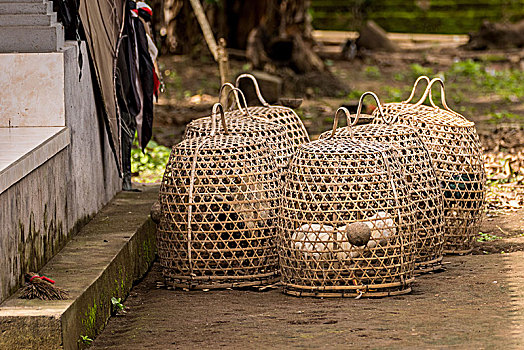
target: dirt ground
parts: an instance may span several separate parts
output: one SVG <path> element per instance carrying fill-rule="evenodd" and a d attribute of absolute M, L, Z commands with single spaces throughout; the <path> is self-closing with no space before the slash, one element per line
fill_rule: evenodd
<path fill-rule="evenodd" d="M 156 263 L 146 277 L 134 288 L 126 301 L 127 314 L 112 318 L 104 331 L 93 343 L 93 349 L 136 349 L 297 348 L 436 349 L 448 348 L 475 349 L 524 348 L 524 209 L 503 210 L 493 201 L 481 229 L 487 240 L 477 243 L 473 255 L 445 257 L 445 271 L 418 277 L 411 294 L 381 299 L 323 299 L 299 298 L 283 295 L 280 289 L 259 292 L 251 290 L 230 290 L 203 292 L 174 291 L 163 288 L 160 266 Z M 449 68 L 457 59 L 464 59 L 476 54 L 452 50 L 440 52 L 409 52 L 393 56 L 377 56 L 353 62 L 334 62 L 330 70 L 344 82 L 350 92 L 338 97 L 329 97 L 317 91 L 309 91 L 299 111 L 312 138 L 331 127 L 334 112 L 342 103 L 354 103 L 361 91 L 374 90 L 386 101 L 401 93 L 402 97 L 409 95 L 409 86 L 416 77 L 411 64 L 418 63 L 432 69 L 434 75 Z M 155 138 L 160 144 L 171 146 L 181 139 L 185 124 L 196 117 L 207 115 L 219 89 L 216 67 L 208 61 L 175 56 L 162 58 L 161 65 L 167 71 L 168 93 L 163 96 L 156 107 Z M 522 117 L 507 131 L 505 119 L 493 124 L 493 112 L 504 110 L 520 117 L 524 116 L 524 101 L 511 101 L 477 91 L 466 84 L 452 84 L 448 92 L 450 107 L 462 106 L 468 118 L 475 121 L 488 155 L 504 148 L 505 155 L 524 154 L 524 125 Z M 522 52 L 487 53 L 495 67 L 524 67 Z M 237 73 L 245 69 L 245 62 L 231 61 L 232 71 Z M 293 96 L 288 90 L 284 95 Z M 508 190 L 514 194 L 514 186 Z"/>
<path fill-rule="evenodd" d="M 301 299 L 283 295 L 277 290 L 262 293 L 250 291 L 188 292 L 155 289 L 157 280 L 161 279 L 159 266 L 155 265 L 146 279 L 135 288 L 126 302 L 129 309 L 126 315 L 113 318 L 106 329 L 93 344 L 93 349 L 131 349 L 241 348 L 245 349 L 266 348 L 433 348 L 518 348 L 524 345 L 521 328 L 523 311 L 521 301 L 524 276 L 522 272 L 524 253 L 502 254 L 483 256 L 449 257 L 446 272 L 418 278 L 411 295 L 374 300 Z"/>
<path fill-rule="evenodd" d="M 494 234 L 506 233 L 510 238 L 478 243 L 474 255 L 460 256 L 446 256 L 445 271 L 417 277 L 411 294 L 380 299 L 328 299 L 298 298 L 282 294 L 279 288 L 263 292 L 248 290 L 230 290 L 202 292 L 189 292 L 168 290 L 163 287 L 161 269 L 157 262 L 140 283 L 134 287 L 126 301 L 127 313 L 112 318 L 103 332 L 93 343 L 93 349 L 212 349 L 221 348 L 244 349 L 277 348 L 318 348 L 421 349 L 463 348 L 468 349 L 516 349 L 524 347 L 524 236 L 524 210 L 486 219 L 482 228 L 483 232 Z"/>

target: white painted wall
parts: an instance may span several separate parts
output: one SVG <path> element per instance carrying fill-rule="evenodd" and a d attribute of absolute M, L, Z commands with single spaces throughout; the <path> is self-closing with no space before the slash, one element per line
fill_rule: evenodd
<path fill-rule="evenodd" d="M 0 127 L 54 126 L 65 126 L 64 87 L 64 52 L 55 52 L 53 53 L 0 53 Z"/>

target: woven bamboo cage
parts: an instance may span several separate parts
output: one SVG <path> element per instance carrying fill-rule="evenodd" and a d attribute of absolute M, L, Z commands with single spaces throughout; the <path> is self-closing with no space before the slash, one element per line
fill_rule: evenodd
<path fill-rule="evenodd" d="M 444 253 L 450 253 L 463 254 L 471 251 L 482 220 L 485 197 L 485 183 L 486 179 L 479 138 L 474 123 L 469 121 L 461 115 L 451 110 L 446 103 L 444 85 L 441 79 L 435 78 L 429 84 L 420 100 L 416 103 L 409 103 L 413 97 L 418 82 L 430 79 L 421 76 L 415 83 L 411 96 L 405 102 L 384 104 L 383 109 L 384 114 L 394 119 L 394 123 L 409 126 L 415 129 L 427 148 L 433 161 L 438 179 L 444 195 L 445 239 Z M 431 97 L 431 90 L 434 83 L 439 83 L 441 87 L 441 101 L 443 108 L 437 107 Z M 421 105 L 429 95 L 431 106 Z M 380 122 L 379 118 L 374 121 Z"/>
<path fill-rule="evenodd" d="M 276 234 L 280 196 L 279 172 L 273 154 L 265 139 L 257 139 L 228 134 L 221 104 L 215 104 L 212 115 L 216 118 L 217 111 L 222 112 L 223 133 L 218 133 L 214 128 L 208 136 L 186 139 L 173 148 L 167 165 L 159 195 L 161 204 L 162 216 L 157 233 L 158 252 L 167 286 L 195 289 L 253 286 L 274 282 L 278 276 L 278 257 L 276 249 Z"/>
<path fill-rule="evenodd" d="M 382 120 L 383 124 L 369 124 L 350 127 L 338 128 L 334 137 L 351 138 L 358 140 L 385 143 L 394 147 L 400 154 L 400 160 L 404 168 L 407 182 L 410 188 L 410 196 L 416 213 L 415 239 L 416 243 L 415 256 L 415 272 L 420 273 L 434 271 L 442 268 L 444 237 L 444 226 L 442 193 L 437 180 L 435 170 L 429 154 L 421 139 L 412 128 L 405 126 L 392 124 L 393 119 L 388 119 L 382 112 L 381 104 L 375 94 L 369 93 L 363 93 L 361 100 L 368 94 L 376 99 L 379 115 Z M 320 135 L 319 139 L 325 139 L 331 137 L 331 130 Z M 355 123 L 357 123 L 361 115 L 358 109 Z M 371 116 L 366 116 L 366 119 L 371 119 Z"/>
<path fill-rule="evenodd" d="M 254 116 L 248 110 L 245 98 L 241 90 L 237 89 L 232 85 L 227 83 L 222 86 L 219 96 L 221 96 L 224 88 L 228 86 L 232 88 L 227 95 L 226 98 L 234 91 L 239 110 L 230 112 L 225 112 L 225 117 L 227 128 L 229 134 L 242 136 L 259 139 L 266 139 L 276 156 L 277 165 L 282 169 L 286 168 L 290 158 L 293 154 L 295 147 L 291 139 L 289 139 L 286 129 L 283 125 L 272 122 L 265 118 Z M 185 138 L 190 138 L 206 136 L 210 135 L 213 129 L 219 132 L 224 132 L 221 120 L 209 116 L 194 120 L 186 126 Z M 238 96 L 242 98 L 245 108 L 241 105 Z M 215 125 L 211 124 L 214 120 Z"/>
<path fill-rule="evenodd" d="M 398 153 L 390 146 L 375 142 L 359 141 L 349 138 L 330 137 L 301 146 L 291 161 L 284 186 L 278 238 L 281 274 L 285 293 L 297 296 L 332 297 L 379 297 L 409 293 L 414 279 L 414 213 Z M 333 134 L 337 128 L 339 112 L 348 111 L 342 107 L 335 115 Z"/>
<path fill-rule="evenodd" d="M 284 125 L 288 134 L 288 136 L 293 142 L 295 149 L 301 145 L 310 141 L 308 133 L 303 123 L 298 115 L 290 108 L 282 106 L 273 106 L 266 102 L 261 93 L 257 80 L 253 75 L 247 74 L 240 74 L 236 80 L 236 86 L 238 87 L 241 79 L 249 79 L 253 82 L 254 88 L 261 106 L 253 106 L 248 108 L 251 115 L 266 118 L 273 122 Z"/>

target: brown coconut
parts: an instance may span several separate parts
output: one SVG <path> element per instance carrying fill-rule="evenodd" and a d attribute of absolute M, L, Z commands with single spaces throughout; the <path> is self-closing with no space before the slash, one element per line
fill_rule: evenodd
<path fill-rule="evenodd" d="M 366 245 L 369 241 L 371 237 L 371 229 L 364 223 L 360 222 L 357 222 L 346 225 L 346 235 L 349 242 L 350 243 L 355 246 L 362 246 Z"/>

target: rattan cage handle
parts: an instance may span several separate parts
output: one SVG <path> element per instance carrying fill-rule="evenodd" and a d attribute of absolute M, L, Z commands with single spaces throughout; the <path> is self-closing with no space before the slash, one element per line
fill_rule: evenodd
<path fill-rule="evenodd" d="M 335 136 L 337 127 L 338 127 L 339 116 L 340 112 L 344 112 L 346 116 L 347 122 L 348 127 L 350 131 L 350 137 L 354 137 L 353 136 L 352 126 L 356 124 L 356 122 L 352 123 L 350 123 L 351 119 L 351 115 L 348 109 L 344 107 L 341 107 L 336 111 L 334 119 L 332 132 L 328 138 L 332 138 Z"/>
<path fill-rule="evenodd" d="M 234 93 L 237 98 L 237 103 L 239 107 L 239 110 L 245 114 L 243 115 L 250 116 L 251 116 L 251 113 L 249 111 L 246 99 L 244 93 L 239 89 L 235 87 L 228 92 L 228 93 L 226 97 L 226 100 L 233 91 Z M 244 110 L 242 110 L 241 104 L 238 102 L 240 102 L 240 98 L 239 100 L 238 97 L 237 92 L 242 98 L 242 100 L 244 104 Z"/>
<path fill-rule="evenodd" d="M 429 98 L 431 105 L 435 108 L 439 108 L 434 102 L 432 98 L 431 88 L 434 83 L 437 82 L 440 84 L 441 90 L 441 102 L 444 109 L 452 113 L 456 116 L 468 122 L 467 118 L 460 114 L 454 111 L 448 106 L 446 102 L 445 91 L 445 86 L 443 80 L 439 78 L 434 78 L 430 83 L 427 88 L 429 92 Z M 426 99 L 424 96 L 422 101 Z"/>
<path fill-rule="evenodd" d="M 404 101 L 401 102 L 404 103 L 410 103 L 413 98 L 416 92 L 416 90 L 420 81 L 425 80 L 429 86 L 430 82 L 430 78 L 426 76 L 422 75 L 423 76 L 418 77 L 413 86 L 410 96 Z"/>
<path fill-rule="evenodd" d="M 375 99 L 379 113 L 384 123 L 389 124 L 393 123 L 396 119 L 396 116 L 391 116 L 391 118 L 386 120 L 386 116 L 383 111 L 382 106 L 378 97 L 376 94 L 370 91 L 367 91 L 361 95 L 359 102 L 355 121 L 353 125 L 356 125 L 360 117 L 364 98 L 369 95 L 370 96 L 371 96 Z"/>
<path fill-rule="evenodd" d="M 267 107 L 271 107 L 269 103 L 266 102 L 262 95 L 259 87 L 258 82 L 254 76 L 250 74 L 245 73 L 238 76 L 235 83 L 236 87 L 239 88 L 239 83 L 241 79 L 246 78 L 250 79 L 253 83 L 257 97 L 259 101 L 263 106 Z"/>
<path fill-rule="evenodd" d="M 388 121 L 385 116 L 381 105 L 377 95 L 373 92 L 367 91 L 361 95 L 358 106 L 356 116 L 355 114 L 355 118 L 351 123 L 351 115 L 348 109 L 344 107 L 341 107 L 336 111 L 333 126 L 332 132 L 329 137 L 330 138 L 334 137 L 336 133 L 338 126 L 339 115 L 342 110 L 345 113 L 348 127 L 350 131 L 350 137 L 353 138 L 353 131 L 352 127 L 358 123 L 361 113 L 362 107 L 362 103 L 365 97 L 369 95 L 373 97 L 377 103 L 377 107 L 382 118 L 385 122 L 389 124 L 389 123 L 393 122 L 394 118 Z"/>
<path fill-rule="evenodd" d="M 215 103 L 212 108 L 211 121 L 211 132 L 210 136 L 212 136 L 216 135 L 217 131 L 217 119 L 216 121 L 217 114 L 217 110 L 221 111 L 220 112 L 221 120 L 224 131 L 224 134 L 229 134 L 229 133 L 226 122 L 225 117 L 224 109 L 221 103 Z"/>
<path fill-rule="evenodd" d="M 232 84 L 228 82 L 225 82 L 220 88 L 218 98 L 218 102 L 221 103 L 222 99 L 222 95 L 225 88 L 228 87 L 232 90 L 236 89 L 234 88 L 236 87 Z M 239 98 L 237 92 L 234 93 L 235 97 L 235 101 L 239 110 L 241 110 L 241 107 Z M 225 103 L 227 104 L 227 100 Z M 230 94 L 226 95 L 229 96 L 229 95 Z"/>
<path fill-rule="evenodd" d="M 219 102 L 221 98 L 221 93 L 223 90 L 224 86 L 228 86 L 232 89 L 227 93 L 226 98 L 226 102 L 229 97 L 229 96 L 232 92 L 234 93 L 236 102 L 239 109 L 245 116 L 251 116 L 251 114 L 249 111 L 245 97 L 245 96 L 241 90 L 235 87 L 230 83 L 225 83 L 222 87 L 219 93 Z M 240 98 L 239 100 L 238 95 L 240 95 L 244 104 L 244 109 L 240 103 Z"/>
<path fill-rule="evenodd" d="M 438 108 L 435 104 L 432 98 L 432 87 L 437 81 L 440 85 L 441 89 L 441 101 L 443 108 L 453 113 L 456 113 L 447 105 L 445 95 L 445 86 L 443 81 L 439 78 L 433 78 L 435 79 L 431 80 L 426 89 L 422 97 L 421 98 L 414 106 L 418 106 L 422 104 L 426 99 L 429 93 L 430 104 L 435 108 Z"/>

